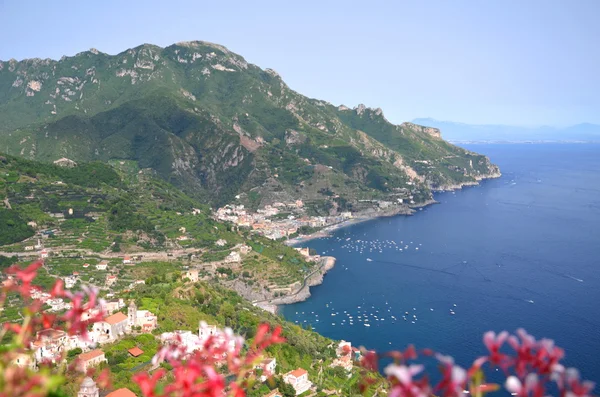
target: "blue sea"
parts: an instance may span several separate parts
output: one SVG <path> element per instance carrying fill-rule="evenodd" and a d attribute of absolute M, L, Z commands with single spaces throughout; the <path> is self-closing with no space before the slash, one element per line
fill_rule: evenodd
<path fill-rule="evenodd" d="M 454 356 L 458 364 L 469 366 L 475 358 L 485 353 L 481 337 L 485 331 L 515 330 L 521 326 L 534 336 L 554 339 L 567 352 L 565 364 L 579 368 L 585 378 L 600 382 L 600 144 L 482 144 L 464 145 L 467 149 L 488 155 L 492 161 L 500 166 L 503 176 L 460 191 L 436 194 L 439 203 L 425 208 L 414 215 L 373 220 L 338 230 L 332 237 L 313 240 L 305 244 L 322 254 L 336 256 L 336 267 L 327 274 L 322 285 L 311 288 L 312 297 L 308 301 L 282 307 L 284 318 L 305 326 L 309 324 L 322 335 L 379 350 L 402 349 L 410 343 Z"/>

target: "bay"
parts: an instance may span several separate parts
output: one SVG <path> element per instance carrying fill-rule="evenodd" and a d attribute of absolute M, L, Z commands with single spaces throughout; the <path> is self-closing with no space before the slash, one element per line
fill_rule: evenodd
<path fill-rule="evenodd" d="M 535 336 L 553 338 L 567 353 L 565 363 L 580 369 L 584 377 L 600 382 L 600 145 L 588 144 L 464 145 L 467 149 L 488 155 L 499 166 L 504 176 L 458 191 L 435 194 L 440 204 L 429 206 L 411 216 L 378 219 L 339 229 L 331 237 L 308 241 L 305 245 L 337 258 L 336 267 L 326 275 L 323 285 L 311 288 L 312 297 L 307 301 L 282 307 L 281 312 L 284 317 L 301 325 L 310 325 L 318 332 L 331 338 L 349 340 L 355 345 L 383 351 L 403 348 L 410 343 L 452 355 L 460 365 L 467 366 L 484 352 L 482 336 L 485 331 L 515 330 L 521 326 Z"/>

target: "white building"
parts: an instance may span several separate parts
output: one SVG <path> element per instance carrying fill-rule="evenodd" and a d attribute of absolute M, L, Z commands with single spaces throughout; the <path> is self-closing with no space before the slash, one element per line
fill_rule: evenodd
<path fill-rule="evenodd" d="M 80 386 L 79 393 L 78 391 L 77 397 L 99 397 L 99 390 L 96 384 L 90 377 L 86 377 L 82 382 Z"/>
<path fill-rule="evenodd" d="M 308 374 L 306 370 L 299 368 L 283 375 L 283 381 L 289 384 L 293 387 L 296 392 L 296 395 L 300 395 L 308 390 L 312 387 L 312 383 L 308 379 Z"/>
<path fill-rule="evenodd" d="M 241 257 L 239 253 L 235 251 L 233 251 L 225 258 L 224 262 L 227 263 L 238 263 L 241 261 Z"/>
<path fill-rule="evenodd" d="M 261 361 L 261 363 L 254 368 L 257 369 L 262 369 L 263 371 L 262 376 L 261 374 L 260 381 L 264 383 L 267 379 L 275 374 L 276 366 L 277 366 L 276 359 L 274 358 L 267 358 Z"/>
<path fill-rule="evenodd" d="M 120 312 L 119 312 L 107 317 L 102 321 L 93 324 L 93 331 L 97 337 L 97 342 L 102 343 L 116 340 L 126 334 L 131 329 L 128 325 L 128 316 Z"/>

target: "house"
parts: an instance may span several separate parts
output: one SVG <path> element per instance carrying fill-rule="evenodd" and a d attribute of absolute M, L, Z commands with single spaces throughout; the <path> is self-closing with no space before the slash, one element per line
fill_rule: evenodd
<path fill-rule="evenodd" d="M 188 270 L 183 276 L 182 278 L 184 279 L 188 278 L 187 279 L 194 283 L 198 281 L 199 279 L 199 271 L 197 270 Z"/>
<path fill-rule="evenodd" d="M 34 355 L 36 362 L 47 361 L 55 362 L 60 356 L 63 351 L 69 350 L 68 341 L 68 334 L 61 330 L 49 328 L 36 333 L 36 337 L 34 342 L 32 342 L 30 348 L 34 351 Z"/>
<path fill-rule="evenodd" d="M 342 357 L 338 358 L 335 359 L 330 366 L 331 367 L 341 367 L 345 369 L 345 370 L 349 372 L 351 371 L 353 366 L 352 362 L 352 358 L 350 354 L 346 354 L 348 355 L 343 355 Z"/>
<path fill-rule="evenodd" d="M 223 239 L 220 239 L 216 241 L 215 244 L 216 245 L 220 247 L 222 247 L 226 245 L 227 243 L 227 241 Z"/>
<path fill-rule="evenodd" d="M 40 252 L 40 257 L 41 259 L 45 259 L 49 257 L 50 252 L 47 250 L 45 249 Z"/>
<path fill-rule="evenodd" d="M 336 349 L 336 356 L 339 357 L 350 354 L 352 349 L 352 347 L 351 342 L 345 341 L 346 340 L 341 340 L 338 345 Z"/>
<path fill-rule="evenodd" d="M 111 314 L 125 306 L 123 299 L 119 299 L 118 301 L 109 301 L 104 303 L 103 308 L 104 312 L 108 314 Z"/>
<path fill-rule="evenodd" d="M 47 299 L 45 303 L 49 305 L 51 307 L 50 310 L 51 311 L 57 312 L 71 307 L 71 303 L 65 303 L 63 299 L 61 298 L 55 298 L 53 299 Z"/>
<path fill-rule="evenodd" d="M 243 245 L 239 248 L 240 253 L 244 255 L 245 255 L 251 252 L 252 250 L 251 246 Z"/>
<path fill-rule="evenodd" d="M 96 265 L 96 269 L 99 270 L 103 270 L 101 271 L 107 270 L 108 265 L 108 261 L 102 261 Z M 85 265 L 84 266 L 85 268 Z"/>
<path fill-rule="evenodd" d="M 204 321 L 200 321 L 199 334 L 198 334 L 201 344 L 204 345 L 211 336 L 216 339 L 217 343 L 224 343 L 224 335 L 222 331 L 215 325 L 207 325 Z M 230 339 L 228 343 L 229 343 L 228 348 L 229 351 L 233 351 L 236 347 L 236 342 L 234 339 Z"/>
<path fill-rule="evenodd" d="M 75 285 L 77 281 L 75 277 L 73 276 L 66 276 L 64 280 L 66 289 L 70 289 L 75 286 Z"/>
<path fill-rule="evenodd" d="M 183 235 L 176 238 L 179 241 L 186 241 L 190 239 L 187 236 Z"/>
<path fill-rule="evenodd" d="M 299 368 L 283 375 L 283 381 L 289 384 L 293 387 L 296 392 L 296 395 L 300 395 L 308 390 L 312 387 L 312 383 L 308 379 L 308 375 L 307 371 L 301 368 Z"/>
<path fill-rule="evenodd" d="M 162 333 L 160 337 L 161 343 L 165 344 L 169 344 L 178 345 L 184 348 L 186 353 L 189 354 L 193 352 L 202 348 L 203 344 L 199 336 L 189 331 L 178 330 L 173 332 L 168 332 Z"/>
<path fill-rule="evenodd" d="M 238 263 L 241 261 L 241 257 L 239 253 L 234 251 L 232 251 L 224 260 L 225 263 Z"/>
<path fill-rule="evenodd" d="M 261 376 L 260 379 L 261 382 L 265 382 L 268 378 L 275 374 L 276 365 L 276 359 L 274 358 L 267 358 L 263 360 L 262 359 L 261 363 L 256 366 L 255 369 L 262 369 L 263 371 Z"/>
<path fill-rule="evenodd" d="M 99 349 L 96 349 L 89 352 L 84 353 L 80 354 L 77 358 L 77 369 L 82 372 L 87 373 L 88 368 L 96 366 L 103 362 L 107 362 L 105 355 L 103 351 Z"/>
<path fill-rule="evenodd" d="M 203 320 L 200 323 L 198 336 L 204 341 L 208 339 L 210 336 L 214 336 L 219 334 L 219 330 L 216 325 L 210 325 L 206 324 Z"/>
<path fill-rule="evenodd" d="M 144 353 L 143 350 L 142 350 L 136 346 L 137 347 L 132 348 L 128 350 L 128 353 L 134 357 L 138 357 Z"/>
<path fill-rule="evenodd" d="M 124 335 L 128 332 L 130 328 L 128 325 L 128 316 L 120 312 L 119 312 L 107 317 L 102 321 L 94 323 L 93 330 L 98 336 L 98 342 L 102 342 L 115 340 Z"/>
<path fill-rule="evenodd" d="M 87 268 L 91 265 L 88 263 L 84 263 L 83 266 L 83 268 Z"/>
<path fill-rule="evenodd" d="M 279 392 L 279 391 L 277 388 L 268 393 L 269 394 L 264 395 L 264 397 L 283 397 L 283 394 Z"/>
<path fill-rule="evenodd" d="M 110 275 L 110 274 L 106 276 L 106 286 L 110 286 L 114 285 L 117 281 L 117 276 L 115 275 Z"/>
<path fill-rule="evenodd" d="M 122 263 L 125 264 L 133 264 L 133 262 L 130 256 L 125 256 Z"/>
<path fill-rule="evenodd" d="M 32 251 L 34 250 L 34 246 L 26 246 L 24 247 L 25 251 Z"/>
<path fill-rule="evenodd" d="M 35 221 L 31 221 L 27 223 L 27 226 L 31 226 L 30 227 L 35 229 L 36 227 L 37 229 L 37 223 Z"/>
<path fill-rule="evenodd" d="M 105 397 L 138 397 L 136 396 L 137 395 L 127 388 L 121 388 L 107 394 Z"/>

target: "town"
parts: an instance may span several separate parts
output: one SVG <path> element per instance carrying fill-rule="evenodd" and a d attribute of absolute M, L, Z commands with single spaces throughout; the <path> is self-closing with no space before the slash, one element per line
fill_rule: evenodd
<path fill-rule="evenodd" d="M 214 214 L 215 218 L 220 221 L 233 223 L 241 228 L 249 228 L 255 232 L 268 238 L 274 240 L 292 237 L 303 231 L 311 231 L 340 223 L 353 218 L 352 213 L 348 211 L 342 212 L 338 215 L 332 216 L 307 216 L 305 212 L 303 200 L 297 200 L 289 203 L 276 202 L 254 212 L 247 210 L 244 205 L 227 205 L 216 210 Z"/>

